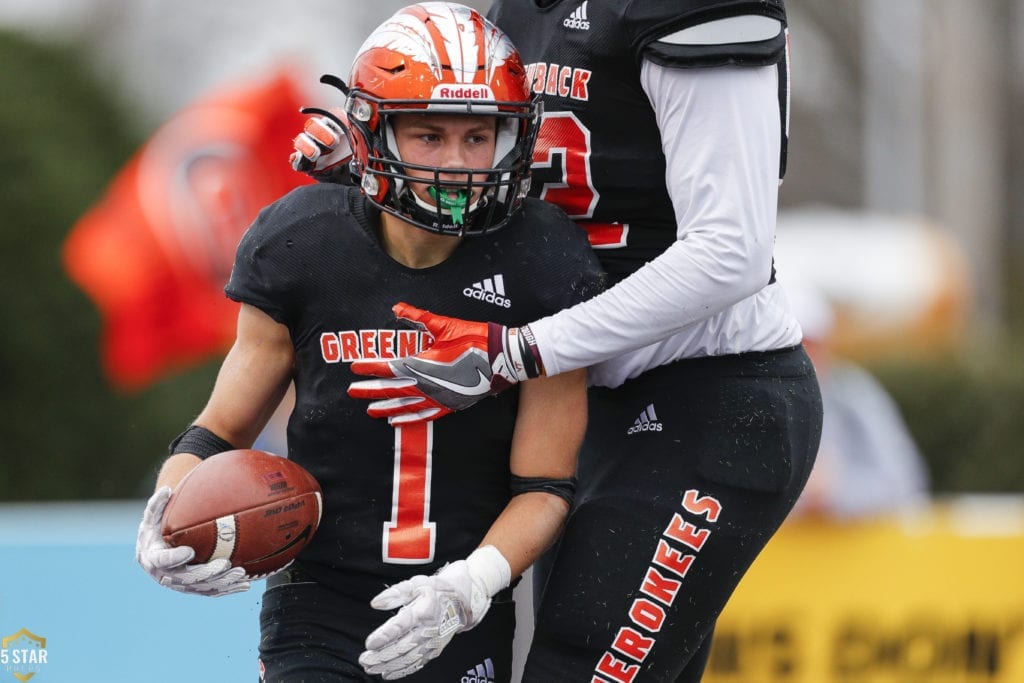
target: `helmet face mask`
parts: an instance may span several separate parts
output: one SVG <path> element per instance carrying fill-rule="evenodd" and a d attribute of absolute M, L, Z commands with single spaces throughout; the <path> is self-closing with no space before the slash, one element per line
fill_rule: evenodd
<path fill-rule="evenodd" d="M 519 207 L 528 189 L 531 157 L 541 110 L 539 98 L 530 95 L 520 57 L 504 34 L 471 8 L 451 3 L 430 2 L 403 8 L 368 37 L 356 57 L 348 85 L 346 109 L 353 144 L 353 174 L 360 178 L 363 193 L 380 209 L 420 228 L 446 235 L 481 235 L 502 228 Z M 395 116 L 410 115 L 482 116 L 495 123 L 494 157 L 490 166 L 477 168 L 446 168 L 416 164 L 402 159 L 395 138 Z M 426 198 L 412 191 L 410 184 L 427 185 Z"/>

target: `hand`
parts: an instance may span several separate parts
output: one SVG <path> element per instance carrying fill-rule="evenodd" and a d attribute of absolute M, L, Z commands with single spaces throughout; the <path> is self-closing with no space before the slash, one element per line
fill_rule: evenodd
<path fill-rule="evenodd" d="M 366 640 L 366 650 L 359 656 L 359 662 L 368 673 L 380 675 L 386 680 L 401 678 L 417 671 L 438 655 L 457 633 L 471 629 L 479 624 L 489 609 L 491 598 L 510 584 L 510 567 L 503 555 L 493 546 L 484 546 L 476 550 L 465 559 L 448 564 L 432 576 L 416 576 L 384 590 L 371 601 L 371 607 L 381 610 L 400 608 L 399 612 L 370 634 Z"/>
<path fill-rule="evenodd" d="M 347 115 L 341 109 L 332 109 L 329 113 L 325 112 L 307 119 L 304 126 L 304 131 L 293 139 L 294 150 L 289 159 L 293 169 L 306 173 L 317 180 L 332 181 L 347 173 L 347 163 L 352 157 L 352 152 L 345 128 L 347 124 Z"/>
<path fill-rule="evenodd" d="M 410 321 L 435 337 L 431 347 L 417 355 L 390 361 L 356 360 L 350 367 L 358 375 L 374 375 L 385 379 L 353 382 L 348 389 L 349 396 L 373 400 L 367 411 L 371 417 L 386 417 L 392 426 L 432 420 L 455 411 L 467 408 L 486 396 L 493 395 L 519 382 L 543 374 L 540 358 L 528 327 L 510 328 L 494 323 L 473 322 L 437 315 L 400 302 L 393 307 L 396 317 Z"/>
<path fill-rule="evenodd" d="M 148 501 L 138 532 L 136 551 L 136 560 L 146 572 L 162 585 L 177 591 L 213 596 L 220 596 L 247 590 L 251 585 L 242 568 L 232 568 L 228 560 L 220 559 L 201 564 L 189 565 L 195 554 L 193 548 L 186 546 L 170 547 L 162 537 L 161 520 L 171 494 L 171 487 L 164 486 L 157 490 Z"/>

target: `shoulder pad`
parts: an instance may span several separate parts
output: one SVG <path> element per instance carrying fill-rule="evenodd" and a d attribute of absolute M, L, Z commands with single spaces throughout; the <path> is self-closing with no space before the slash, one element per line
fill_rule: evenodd
<path fill-rule="evenodd" d="M 697 24 L 663 35 L 648 43 L 642 53 L 645 58 L 664 66 L 701 67 L 728 65 L 759 66 L 774 64 L 782 61 L 785 53 L 787 37 L 786 26 L 782 19 L 769 16 L 748 14 L 712 20 Z"/>

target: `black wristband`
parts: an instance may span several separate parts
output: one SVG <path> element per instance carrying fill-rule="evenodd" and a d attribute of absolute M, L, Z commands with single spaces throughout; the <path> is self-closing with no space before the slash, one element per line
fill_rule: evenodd
<path fill-rule="evenodd" d="M 574 498 L 576 486 L 576 478 L 559 479 L 542 477 L 523 477 L 513 474 L 510 478 L 510 490 L 513 496 L 531 492 L 540 492 L 558 496 L 571 505 Z"/>
<path fill-rule="evenodd" d="M 231 444 L 206 428 L 192 424 L 169 444 L 169 454 L 186 453 L 193 454 L 203 459 L 224 451 L 235 450 Z"/>

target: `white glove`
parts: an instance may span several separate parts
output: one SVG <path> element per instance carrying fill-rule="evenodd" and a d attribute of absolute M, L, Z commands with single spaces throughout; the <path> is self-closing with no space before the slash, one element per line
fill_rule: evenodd
<path fill-rule="evenodd" d="M 381 675 L 385 680 L 394 680 L 416 672 L 438 655 L 457 633 L 471 629 L 479 624 L 489 609 L 491 598 L 510 584 L 511 572 L 508 562 L 494 546 L 484 546 L 476 550 L 466 558 L 446 565 L 432 576 L 416 576 L 384 590 L 371 601 L 371 607 L 381 610 L 400 608 L 399 612 L 370 634 L 366 640 L 366 650 L 359 656 L 359 662 L 368 673 Z"/>
<path fill-rule="evenodd" d="M 201 564 L 190 565 L 186 564 L 195 557 L 195 550 L 188 546 L 170 547 L 163 538 L 161 528 L 162 517 L 171 494 L 171 487 L 164 486 L 157 490 L 149 500 L 139 527 L 136 548 L 136 560 L 147 573 L 162 585 L 177 591 L 212 596 L 220 596 L 248 590 L 250 583 L 242 568 L 232 568 L 228 559 L 220 559 Z"/>

